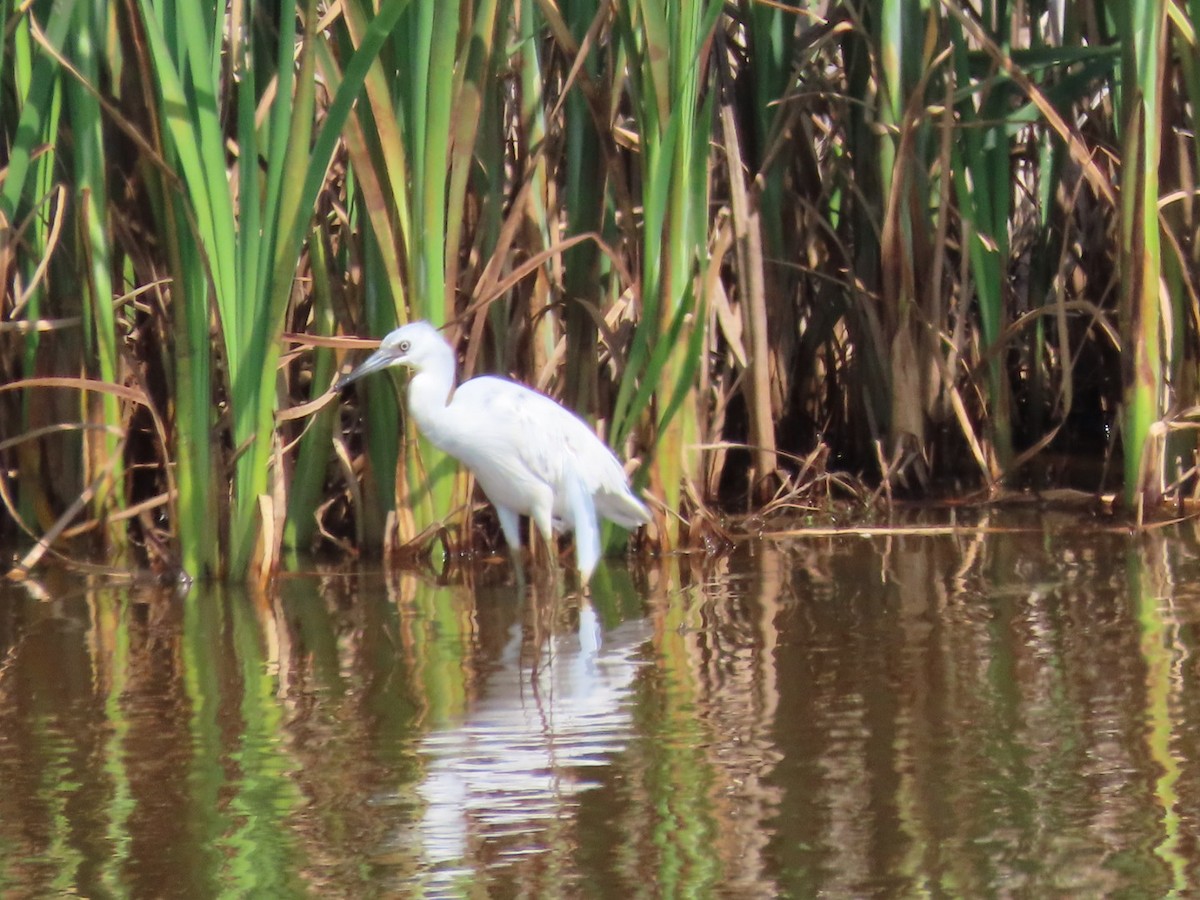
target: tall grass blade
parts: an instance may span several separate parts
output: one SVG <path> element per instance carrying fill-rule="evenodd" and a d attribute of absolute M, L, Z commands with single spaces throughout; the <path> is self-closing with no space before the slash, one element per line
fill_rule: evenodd
<path fill-rule="evenodd" d="M 1123 172 L 1121 192 L 1120 262 L 1123 342 L 1130 356 L 1125 366 L 1123 441 L 1126 501 L 1139 507 L 1158 501 L 1163 486 L 1164 454 L 1156 428 L 1165 413 L 1164 370 L 1172 361 L 1165 358 L 1164 331 L 1182 327 L 1182 323 L 1164 321 L 1160 282 L 1163 275 L 1158 210 L 1163 65 L 1162 44 L 1166 18 L 1165 6 L 1152 0 L 1135 0 L 1112 8 L 1121 42 L 1121 117 Z"/>
<path fill-rule="evenodd" d="M 34 31 L 40 29 L 33 9 L 26 9 L 13 26 L 13 85 L 16 96 L 15 123 L 11 119 L 8 160 L 0 192 L 0 253 L 17 261 L 18 284 L 23 288 L 24 319 L 35 322 L 46 313 L 47 292 L 39 272 L 52 252 L 52 218 L 63 213 L 51 207 L 63 91 L 58 64 L 35 40 Z M 47 528 L 54 520 L 48 486 L 54 481 L 35 445 L 27 442 L 18 449 L 18 502 L 21 519 Z M 62 46 L 73 17 L 73 3 L 65 3 L 46 22 L 45 40 L 55 48 Z M 36 374 L 42 341 L 39 331 L 31 328 L 22 338 L 22 371 Z M 32 394 L 21 397 L 21 418 L 14 431 L 24 432 L 43 424 Z M 82 483 L 82 472 L 75 478 Z"/>
<path fill-rule="evenodd" d="M 712 130 L 714 93 L 711 89 L 711 67 L 706 55 L 721 8 L 718 3 L 684 2 L 633 4 L 618 11 L 617 27 L 629 64 L 629 93 L 639 131 L 642 201 L 641 318 L 634 338 L 613 413 L 613 441 L 620 447 L 646 409 L 652 384 L 662 404 L 651 428 L 656 485 L 668 509 L 679 510 L 686 484 L 699 480 L 699 413 L 690 379 L 698 366 L 707 318 L 695 280 L 705 267 L 708 208 L 708 137 Z M 671 517 L 664 537 L 670 544 L 679 542 L 678 520 Z"/>
<path fill-rule="evenodd" d="M 96 44 L 108 34 L 107 4 L 85 1 L 76 3 L 76 27 L 72 31 L 69 52 L 79 73 L 91 90 L 74 77 L 65 80 L 72 129 L 74 189 L 82 252 L 86 357 L 97 359 L 99 377 L 110 384 L 119 382 L 118 337 L 113 304 L 114 292 L 111 272 L 114 262 L 107 221 L 110 211 L 107 187 L 107 168 L 100 108 L 94 87 L 100 83 L 102 46 Z M 89 443 L 94 445 L 88 455 L 95 471 L 110 463 L 111 478 L 98 492 L 92 509 L 101 516 L 107 508 L 123 508 L 125 472 L 121 460 L 114 459 L 123 429 L 120 403 L 112 394 L 99 395 L 100 423 L 106 427 Z M 123 545 L 121 528 L 114 525 L 106 537 L 111 551 Z"/>

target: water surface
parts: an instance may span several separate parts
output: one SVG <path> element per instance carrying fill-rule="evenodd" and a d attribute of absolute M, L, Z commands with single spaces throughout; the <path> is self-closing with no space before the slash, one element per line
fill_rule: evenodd
<path fill-rule="evenodd" d="M 1200 540 L 1191 524 L 1136 535 L 1073 518 L 1031 514 L 982 520 L 983 529 L 951 534 L 809 537 L 753 544 L 720 561 L 674 559 L 646 572 L 602 566 L 587 596 L 546 578 L 519 592 L 497 564 L 458 584 L 440 586 L 410 574 L 348 571 L 283 578 L 270 596 L 199 585 L 184 593 L 51 575 L 37 585 L 0 589 L 0 896 L 179 896 L 786 896 L 791 897 L 1186 896 L 1200 892 L 1200 681 L 1195 653 L 1200 605 Z"/>

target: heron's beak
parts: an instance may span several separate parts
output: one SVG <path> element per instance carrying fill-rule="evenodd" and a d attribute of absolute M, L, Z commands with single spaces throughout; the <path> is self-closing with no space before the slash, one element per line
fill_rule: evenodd
<path fill-rule="evenodd" d="M 365 360 L 356 368 L 338 381 L 334 386 L 334 390 L 339 392 L 352 383 L 368 375 L 397 363 L 398 359 L 394 350 L 386 348 L 380 348 Z"/>

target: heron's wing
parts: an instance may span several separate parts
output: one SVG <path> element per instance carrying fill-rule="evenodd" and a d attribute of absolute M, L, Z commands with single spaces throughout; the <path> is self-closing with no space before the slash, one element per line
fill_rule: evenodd
<path fill-rule="evenodd" d="M 466 381 L 455 393 L 451 407 L 456 411 L 451 452 L 472 470 L 489 495 L 507 496 L 512 507 L 527 515 L 531 510 L 525 502 L 515 504 L 516 495 L 530 499 L 538 488 L 554 490 L 559 482 L 564 451 L 555 423 L 558 415 L 566 413 L 547 398 L 506 379 L 484 376 Z"/>
<path fill-rule="evenodd" d="M 647 509 L 632 491 L 625 471 L 615 454 L 582 420 L 570 413 L 565 414 L 570 423 L 564 422 L 565 441 L 571 448 L 587 489 L 593 499 L 595 510 L 602 516 L 629 530 L 650 522 L 651 517 Z"/>
<path fill-rule="evenodd" d="M 629 529 L 650 520 L 649 512 L 631 492 L 621 463 L 583 420 L 545 395 L 507 379 L 485 376 L 466 381 L 456 392 L 454 406 L 464 405 L 465 439 L 473 442 L 471 456 L 487 456 L 484 465 L 508 478 L 534 478 L 550 487 L 557 499 L 555 513 L 573 527 L 576 510 L 570 504 L 564 481 L 567 470 L 573 471 L 591 500 L 593 521 L 596 512 Z M 478 468 L 464 453 L 463 458 L 478 473 Z"/>
<path fill-rule="evenodd" d="M 559 430 L 555 443 L 565 448 L 556 460 L 558 478 L 566 479 L 568 467 L 578 475 L 581 486 L 588 495 L 591 521 L 595 523 L 597 514 L 627 529 L 633 530 L 651 520 L 650 513 L 633 492 L 621 463 L 614 454 L 583 420 L 546 398 L 542 398 L 559 413 L 554 422 Z M 558 510 L 560 514 L 569 515 L 572 511 L 568 496 Z M 577 543 L 579 533 L 576 521 Z"/>
<path fill-rule="evenodd" d="M 562 460 L 572 451 L 567 442 L 565 429 L 578 419 L 546 396 L 515 382 L 493 376 L 481 376 L 465 382 L 455 394 L 454 405 L 463 407 L 465 437 L 488 446 L 491 457 L 507 467 L 517 467 L 551 486 L 557 485 L 561 477 Z"/>

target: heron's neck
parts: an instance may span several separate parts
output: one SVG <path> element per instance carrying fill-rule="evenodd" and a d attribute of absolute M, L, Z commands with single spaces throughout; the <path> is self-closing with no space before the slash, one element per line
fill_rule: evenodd
<path fill-rule="evenodd" d="M 446 355 L 413 372 L 408 382 L 408 411 L 419 429 L 436 444 L 436 436 L 444 425 L 456 378 L 456 365 L 452 355 L 448 350 Z"/>

